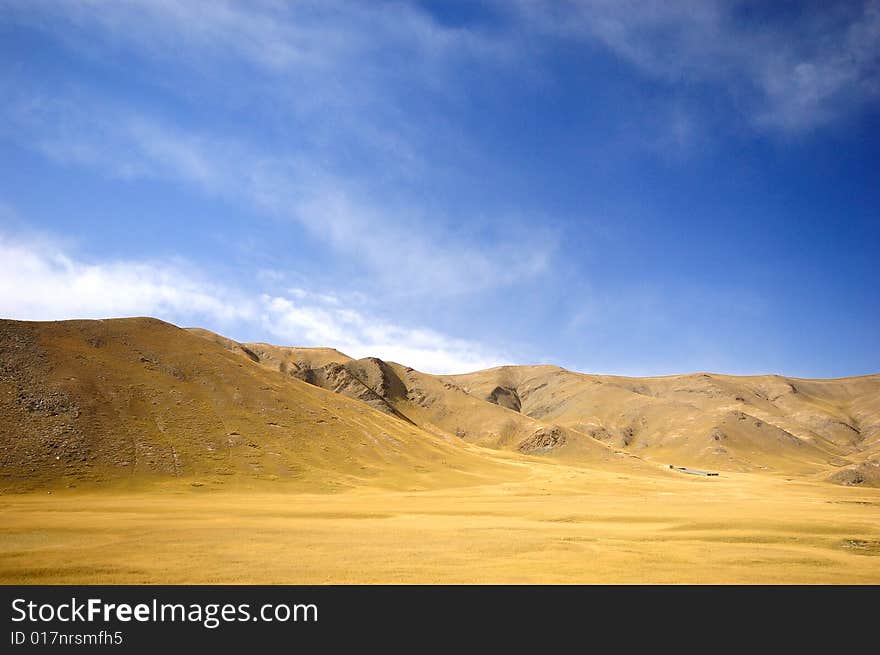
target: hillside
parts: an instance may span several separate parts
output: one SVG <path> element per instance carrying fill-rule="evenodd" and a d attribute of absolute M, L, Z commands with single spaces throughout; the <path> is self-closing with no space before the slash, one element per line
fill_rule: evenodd
<path fill-rule="evenodd" d="M 830 474 L 835 481 L 852 484 L 877 484 L 880 464 L 880 375 L 834 380 L 806 380 L 776 376 L 738 377 L 703 373 L 652 378 L 633 378 L 579 374 L 555 367 L 531 367 L 504 367 L 446 378 L 477 398 L 517 408 L 522 414 L 582 432 L 598 440 L 657 461 L 671 461 L 726 470 L 775 470 L 789 473 Z"/>
<path fill-rule="evenodd" d="M 183 477 L 196 485 L 218 485 L 244 480 L 284 480 L 300 483 L 305 488 L 326 489 L 370 483 L 413 488 L 472 483 L 502 474 L 514 475 L 509 466 L 455 440 L 424 432 L 412 424 L 374 410 L 364 404 L 263 367 L 247 349 L 209 333 L 200 335 L 154 319 L 135 318 L 98 321 L 26 322 L 0 320 L 0 488 L 14 489 L 45 485 L 78 485 L 117 481 L 135 483 Z"/>
<path fill-rule="evenodd" d="M 182 329 L 152 318 L 34 323 L 0 320 L 0 483 L 6 490 L 54 485 L 128 483 L 180 479 L 199 486 L 285 480 L 316 490 L 373 485 L 416 489 L 514 479 L 529 473 L 526 464 L 536 458 L 600 470 L 668 477 L 668 463 L 722 471 L 773 473 L 861 486 L 880 486 L 880 375 L 834 380 L 805 380 L 775 376 L 737 377 L 709 374 L 637 378 L 579 374 L 554 366 L 508 366 L 461 375 L 436 376 L 375 358 L 354 359 L 330 348 L 301 348 L 237 342 L 202 329 Z"/>
<path fill-rule="evenodd" d="M 451 379 L 423 373 L 409 367 L 371 357 L 357 360 L 328 349 L 285 348 L 263 344 L 247 344 L 243 347 L 256 354 L 262 364 L 271 369 L 360 401 L 412 423 L 433 434 L 495 449 L 509 450 L 528 455 L 553 455 L 573 461 L 605 465 L 616 462 L 626 453 L 559 422 L 541 420 L 485 400 L 468 392 Z M 634 460 L 631 465 L 639 470 L 645 466 Z"/>
<path fill-rule="evenodd" d="M 661 465 L 670 463 L 733 471 L 766 471 L 824 477 L 844 485 L 880 485 L 880 375 L 832 380 L 807 380 L 774 376 L 738 377 L 704 373 L 651 378 L 630 378 L 575 373 L 555 366 L 508 366 L 461 375 L 435 376 L 373 358 L 356 360 L 332 350 L 284 348 L 262 344 L 246 344 L 263 365 L 349 397 L 356 398 L 438 434 L 451 434 L 471 443 L 530 454 L 550 455 L 571 461 L 606 462 L 620 455 Z"/>

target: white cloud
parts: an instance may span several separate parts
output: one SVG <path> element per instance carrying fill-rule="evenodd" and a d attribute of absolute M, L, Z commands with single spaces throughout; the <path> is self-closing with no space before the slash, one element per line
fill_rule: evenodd
<path fill-rule="evenodd" d="M 412 366 L 423 371 L 440 374 L 460 373 L 497 366 L 510 361 L 471 341 L 451 338 L 428 329 L 404 327 L 364 315 L 355 309 L 340 306 L 338 298 L 299 290 L 294 299 L 281 296 L 264 295 L 261 299 L 263 306 L 262 322 L 265 329 L 288 344 L 311 346 L 332 346 L 356 358 L 372 356 Z"/>
<path fill-rule="evenodd" d="M 116 261 L 88 263 L 74 259 L 49 239 L 16 241 L 0 234 L 0 312 L 4 317 L 25 320 L 52 320 L 140 315 L 167 316 L 177 320 L 198 317 L 205 317 L 222 324 L 254 316 L 256 308 L 241 295 L 229 292 L 200 278 L 197 272 L 180 262 L 140 261 Z"/>
<path fill-rule="evenodd" d="M 587 0 L 562 7 L 552 3 L 522 0 L 518 5 L 524 21 L 545 33 L 595 41 L 648 74 L 685 87 L 696 82 L 719 86 L 735 100 L 750 122 L 757 128 L 796 132 L 824 125 L 880 96 L 880 2 L 873 0 L 860 3 L 831 3 L 814 11 L 807 7 L 792 19 L 772 21 L 755 17 L 748 22 L 740 20 L 739 11 L 746 3 L 717 0 L 646 2 L 639 0 Z M 786 7 L 798 13 L 797 5 Z"/>
<path fill-rule="evenodd" d="M 87 38 L 96 34 L 144 51 L 151 55 L 197 66 L 202 58 L 228 58 L 247 62 L 256 67 L 278 72 L 304 68 L 325 72 L 343 62 L 353 62 L 392 46 L 405 51 L 422 61 L 468 53 L 502 57 L 509 53 L 503 43 L 496 42 L 470 28 L 441 25 L 427 13 L 406 2 L 384 3 L 364 3 L 339 0 L 301 0 L 295 3 L 260 0 L 239 1 L 219 0 L 120 0 L 110 3 L 99 0 L 73 0 L 60 4 L 51 0 L 5 0 L 6 9 L 15 10 L 16 19 L 50 29 L 62 29 L 79 48 L 88 48 Z"/>
<path fill-rule="evenodd" d="M 461 226 L 471 226 L 472 216 L 455 221 L 404 199 L 376 198 L 352 180 L 333 174 L 307 153 L 279 154 L 257 149 L 239 141 L 180 130 L 137 115 L 82 100 L 76 103 L 20 93 L 12 103 L 6 133 L 61 163 L 89 166 L 112 178 L 159 178 L 193 187 L 203 192 L 260 209 L 265 214 L 297 223 L 315 237 L 370 271 L 386 290 L 405 295 L 455 295 L 509 285 L 544 271 L 556 246 L 555 237 L 545 228 L 532 228 L 524 239 L 525 228 L 512 219 L 508 225 L 513 234 L 487 239 L 471 238 Z M 450 224 L 458 223 L 458 234 L 453 234 Z"/>
<path fill-rule="evenodd" d="M 452 338 L 427 329 L 406 327 L 362 313 L 358 308 L 344 306 L 343 299 L 351 296 L 295 288 L 288 297 L 263 294 L 254 300 L 245 290 L 208 282 L 204 273 L 181 261 L 135 261 L 83 262 L 49 239 L 14 239 L 0 234 L 0 317 L 22 320 L 54 320 L 132 316 L 152 316 L 177 323 L 192 324 L 223 332 L 224 327 L 246 328 L 250 333 L 262 331 L 291 345 L 335 347 L 354 357 L 375 356 L 399 362 L 432 373 L 462 372 L 497 365 L 505 361 L 474 342 Z"/>
<path fill-rule="evenodd" d="M 189 102 L 199 99 L 240 109 L 250 104 L 266 121 L 270 115 L 287 127 L 302 120 L 296 136 L 318 147 L 348 135 L 348 148 L 355 146 L 379 158 L 404 175 L 423 166 L 424 142 L 436 138 L 444 125 L 442 113 L 428 128 L 425 112 L 415 117 L 401 107 L 416 91 L 455 102 L 467 99 L 455 82 L 461 64 L 509 61 L 515 51 L 509 42 L 465 27 L 441 25 L 428 13 L 407 2 L 367 3 L 326 0 L 289 2 L 262 2 L 131 0 L 108 3 L 97 0 L 74 0 L 64 3 L 36 0 L 6 0 L 0 7 L 4 20 L 46 32 L 77 55 L 103 64 L 122 53 L 139 61 L 138 76 L 167 91 L 169 76 L 176 78 L 174 89 Z M 468 147 L 466 140 L 458 139 L 454 148 L 463 153 Z M 454 130 L 445 130 L 443 141 L 455 138 Z M 198 98 L 206 91 L 210 98 Z"/>
<path fill-rule="evenodd" d="M 80 90 L 64 87 L 41 91 L 38 83 L 23 77 L 4 84 L 7 136 L 60 162 L 91 167 L 112 178 L 161 178 L 213 194 L 297 224 L 371 276 L 370 285 L 398 296 L 456 295 L 511 285 L 544 271 L 557 242 L 552 230 L 520 216 L 492 216 L 521 234 L 477 238 L 478 224 L 489 220 L 473 211 L 440 209 L 424 200 L 423 181 L 460 168 L 473 145 L 448 124 L 442 103 L 429 112 L 402 108 L 415 92 L 448 102 L 462 91 L 455 80 L 462 65 L 503 61 L 513 53 L 509 42 L 468 27 L 442 25 L 427 12 L 407 3 L 297 2 L 184 2 L 131 0 L 111 3 L 83 0 L 68 3 L 11 1 L 3 4 L 7 19 L 43 30 L 81 56 L 104 59 L 108 52 L 122 52 L 146 63 L 137 73 L 148 79 L 153 64 L 161 71 L 152 82 L 167 91 L 168 66 L 173 66 L 174 90 L 185 102 L 252 104 L 262 127 L 287 135 L 279 139 L 258 137 L 236 127 L 234 139 L 212 127 L 185 127 Z"/>
<path fill-rule="evenodd" d="M 793 6 L 792 20 L 742 19 L 743 10 L 762 12 L 743 3 L 725 0 L 654 2 L 639 0 L 584 0 L 572 3 L 552 3 L 529 0 L 495 2 L 499 20 L 494 28 L 445 25 L 410 3 L 302 2 L 175 2 L 171 0 L 132 0 L 111 3 L 83 0 L 64 3 L 8 0 L 2 7 L 9 19 L 45 30 L 78 52 L 97 58 L 120 49 L 154 63 L 189 71 L 194 84 L 226 77 L 230 68 L 248 67 L 254 74 L 245 91 L 234 85 L 212 86 L 212 101 L 251 102 L 274 105 L 287 121 L 292 116 L 309 124 L 299 131 L 319 147 L 343 134 L 402 176 L 426 166 L 425 147 L 444 125 L 442 117 L 415 116 L 400 107 L 415 89 L 460 101 L 462 90 L 456 79 L 463 67 L 490 64 L 522 69 L 536 65 L 534 54 L 562 37 L 595 41 L 646 73 L 690 89 L 695 83 L 707 83 L 731 97 L 751 125 L 760 129 L 793 133 L 824 125 L 880 97 L 880 0 L 857 3 L 830 3 L 815 10 Z M 463 152 L 469 145 L 461 137 L 454 146 Z M 442 140 L 456 138 L 455 130 L 447 130 Z"/>

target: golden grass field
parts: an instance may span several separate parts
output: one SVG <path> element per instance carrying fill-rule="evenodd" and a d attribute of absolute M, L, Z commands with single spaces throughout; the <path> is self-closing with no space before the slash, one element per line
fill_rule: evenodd
<path fill-rule="evenodd" d="M 665 475 L 638 477 L 543 463 L 533 465 L 525 480 L 419 492 L 364 489 L 335 494 L 309 494 L 270 485 L 217 491 L 169 483 L 149 490 L 81 491 L 73 490 L 4 496 L 0 501 L 0 582 L 10 584 L 101 583 L 280 583 L 303 584 L 352 583 L 880 583 L 880 492 L 736 472 L 715 478 Z"/>

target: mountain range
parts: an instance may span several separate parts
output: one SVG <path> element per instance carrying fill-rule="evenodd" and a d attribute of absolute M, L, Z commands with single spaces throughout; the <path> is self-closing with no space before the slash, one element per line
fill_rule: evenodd
<path fill-rule="evenodd" d="M 880 374 L 822 381 L 771 375 L 741 377 L 707 373 L 640 378 L 578 373 L 550 365 L 500 367 L 457 375 L 434 375 L 375 358 L 354 359 L 332 348 L 303 348 L 238 342 L 199 328 L 184 329 L 150 317 L 48 322 L 0 321 L 0 488 L 7 490 L 116 484 L 135 485 L 182 477 L 197 486 L 285 480 L 320 491 L 376 484 L 393 488 L 424 489 L 519 477 L 534 458 L 558 459 L 575 466 L 661 476 L 682 475 L 669 465 L 712 471 L 750 472 L 826 481 L 846 485 L 880 486 Z"/>

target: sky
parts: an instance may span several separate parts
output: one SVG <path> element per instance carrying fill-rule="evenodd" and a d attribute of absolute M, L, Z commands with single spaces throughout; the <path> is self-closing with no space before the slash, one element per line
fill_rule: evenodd
<path fill-rule="evenodd" d="M 834 377 L 880 373 L 880 2 L 653 2 L 649 0 L 432 2 L 253 2 L 145 0 L 0 1 L 0 317 L 37 320 L 151 315 L 184 326 L 202 326 L 240 341 L 334 347 L 354 357 L 377 356 L 433 373 L 463 372 L 503 364 L 552 363 L 583 372 L 642 376 L 696 372 Z"/>

